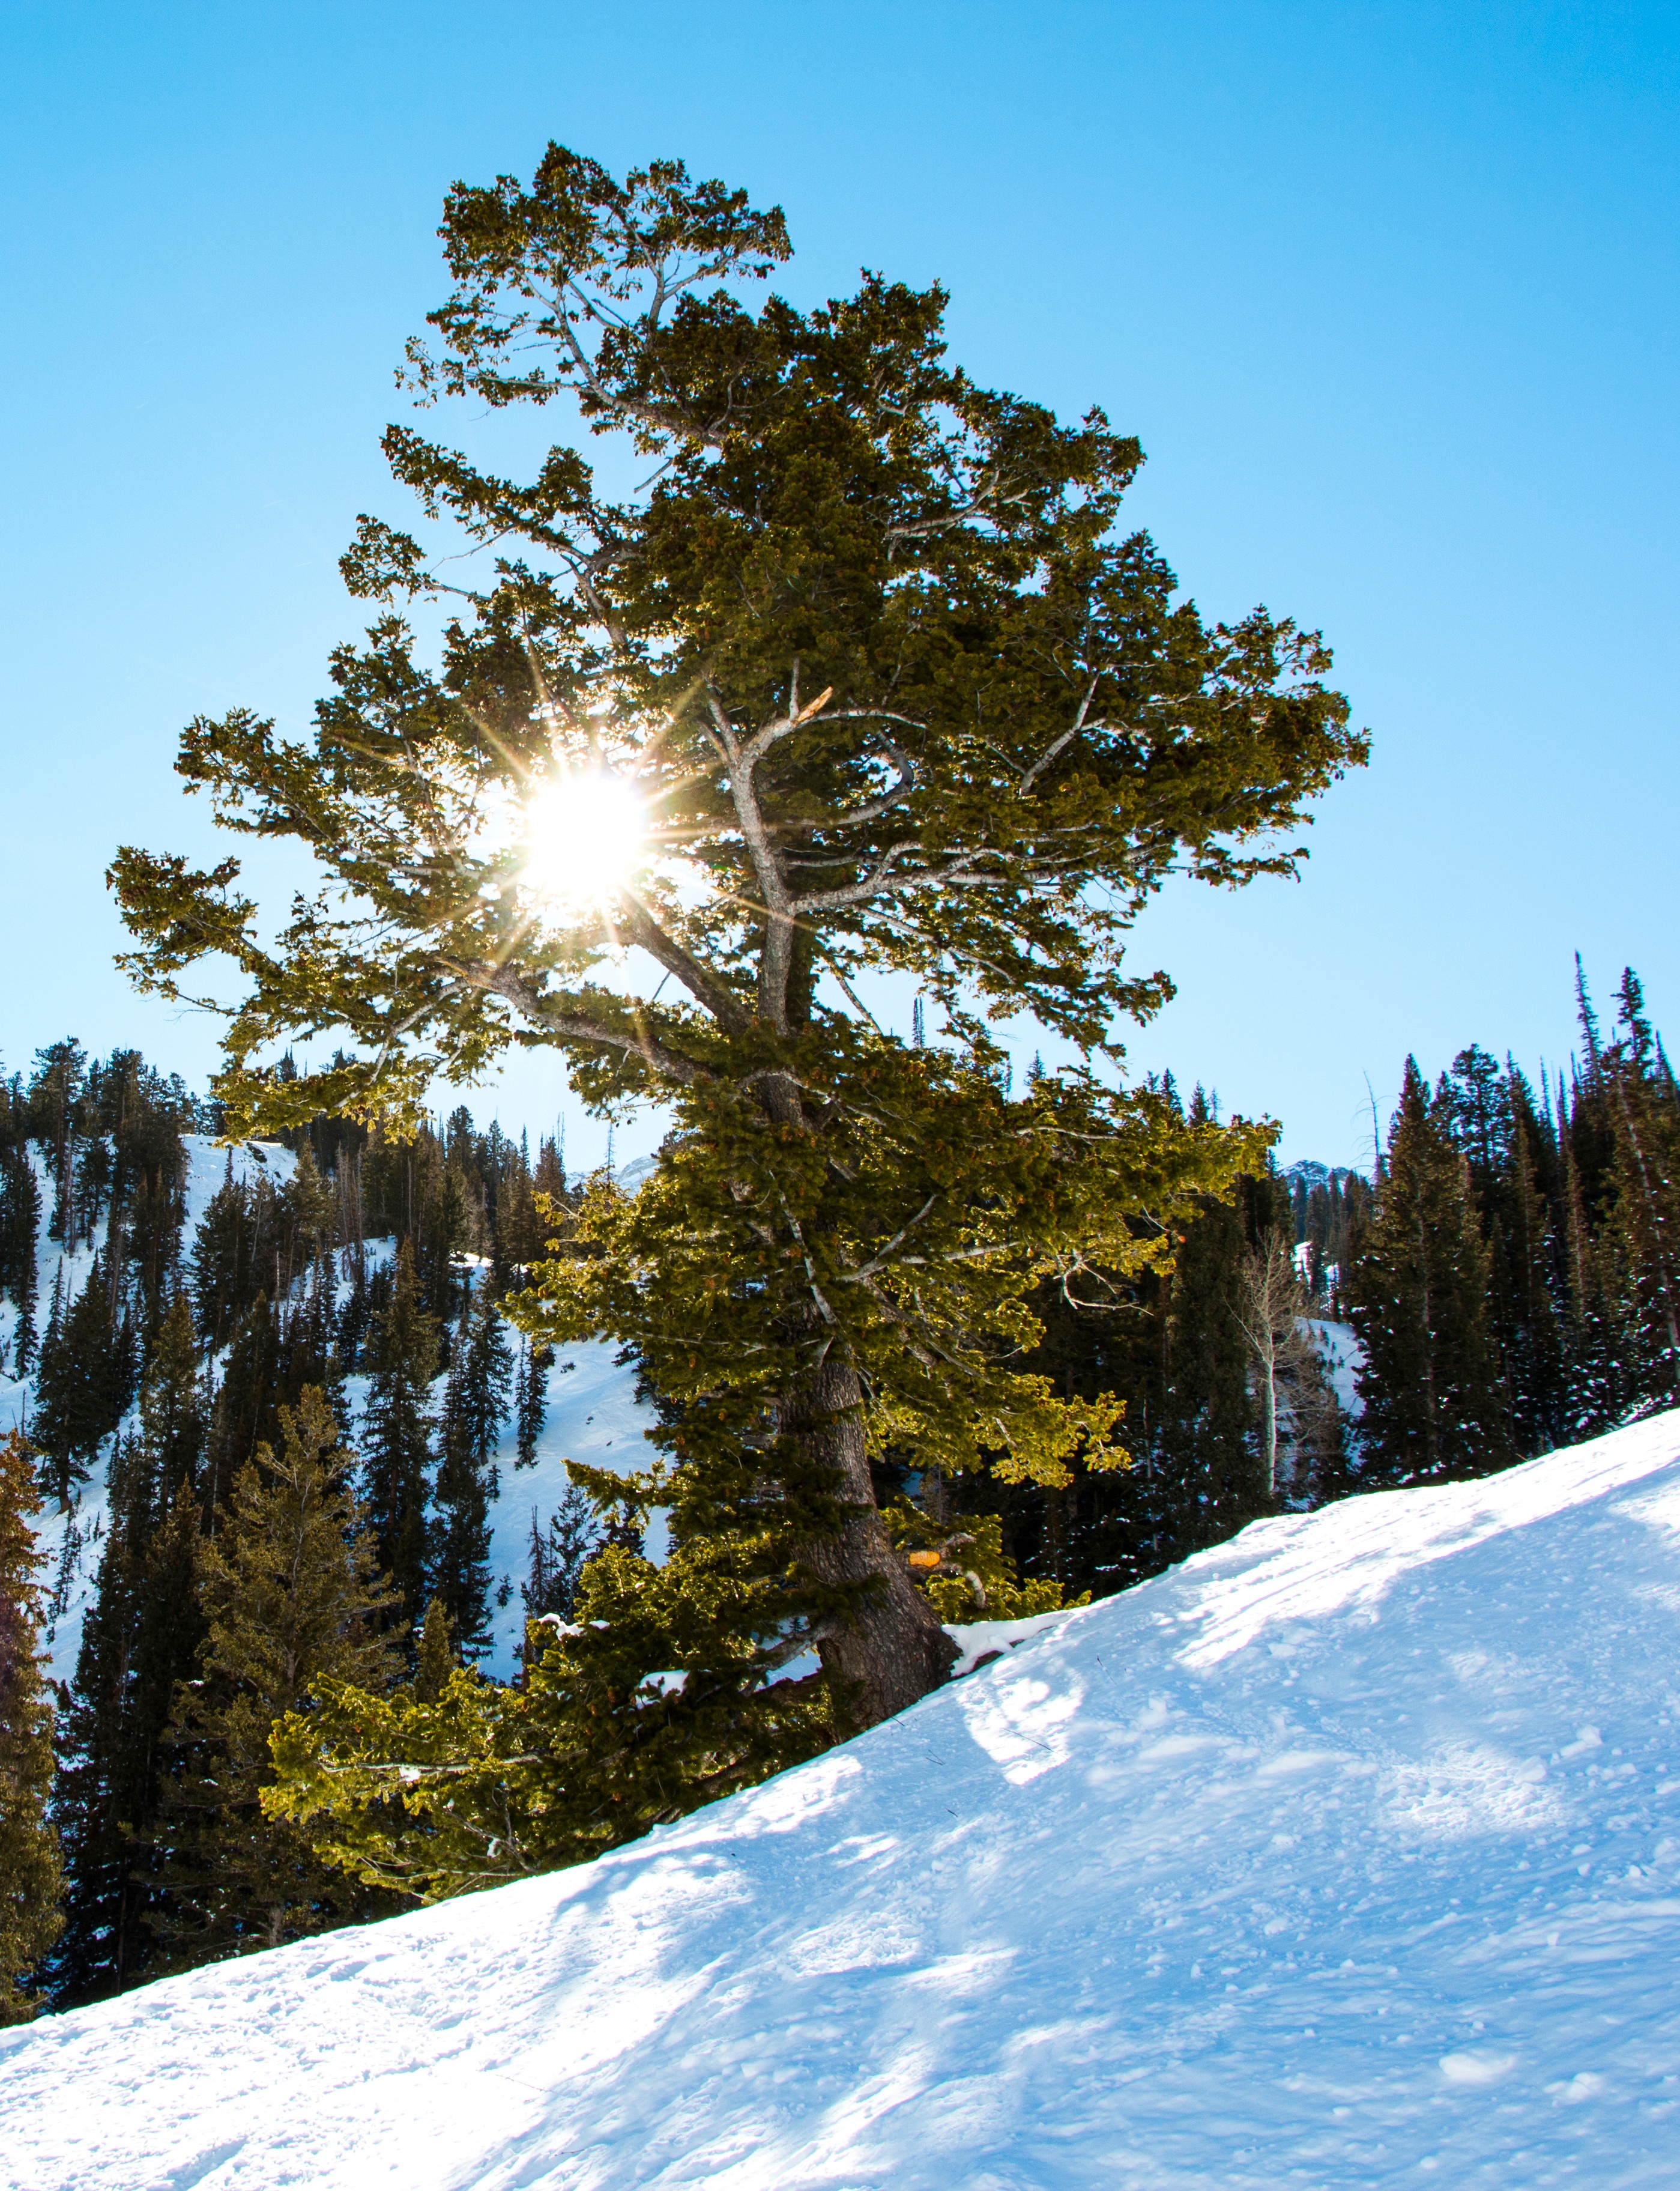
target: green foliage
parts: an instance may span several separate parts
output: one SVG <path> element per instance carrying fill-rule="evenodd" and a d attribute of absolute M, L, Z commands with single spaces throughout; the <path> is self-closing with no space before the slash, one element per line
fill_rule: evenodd
<path fill-rule="evenodd" d="M 371 1376 L 364 1416 L 362 1460 L 364 1497 L 381 1564 L 390 1574 L 408 1621 L 418 1622 L 425 1603 L 425 1508 L 429 1494 L 433 1420 L 429 1391 L 438 1367 L 439 1338 L 436 1323 L 420 1305 L 411 1247 L 406 1240 L 399 1254 L 394 1285 L 388 1307 L 375 1320 L 368 1350 Z"/>
<path fill-rule="evenodd" d="M 428 1707 L 437 1704 L 443 1695 L 457 1662 L 451 1643 L 449 1619 L 440 1599 L 434 1596 L 429 1602 L 417 1650 L 413 1692 L 417 1702 Z"/>
<path fill-rule="evenodd" d="M 381 1581 L 347 1481 L 350 1461 L 321 1391 L 311 1387 L 295 1410 L 281 1408 L 281 1450 L 264 1447 L 240 1475 L 220 1529 L 200 1551 L 201 1602 L 207 1626 L 195 1679 L 179 1687 L 167 1733 L 160 1839 L 167 1846 L 167 1908 L 155 1921 L 172 1968 L 280 1943 L 383 1910 L 351 1891 L 341 1873 L 324 1869 L 304 1835 L 265 1812 L 259 1798 L 273 1776 L 268 1742 L 276 1720 L 306 1709 L 326 1682 L 358 1682 L 377 1691 L 396 1672 L 396 1639 L 377 1625 L 395 1602 Z"/>
<path fill-rule="evenodd" d="M 41 2006 L 31 1976 L 63 1929 L 59 1898 L 62 1882 L 59 1839 L 47 1813 L 54 1773 L 53 1716 L 37 1648 L 42 1612 L 37 1544 L 29 1520 L 37 1498 L 30 1448 L 15 1430 L 0 1445 L 0 2025 L 26 2022 Z"/>
<path fill-rule="evenodd" d="M 955 1625 L 981 1620 L 1015 1619 L 1089 1602 L 1089 1592 L 1065 1600 L 1061 1583 L 1052 1577 L 1022 1580 L 1003 1551 L 1002 1520 L 997 1515 L 967 1515 L 956 1530 L 945 1526 L 905 1500 L 883 1510 L 895 1548 L 904 1556 L 914 1579 L 943 1623 Z"/>
<path fill-rule="evenodd" d="M 469 1669 L 455 1670 L 436 1703 L 408 1691 L 383 1697 L 327 1682 L 318 1710 L 284 1719 L 273 1733 L 276 1784 L 264 1793 L 265 1809 L 308 1828 L 321 1854 L 372 1886 L 436 1899 L 588 1858 L 827 1747 L 837 1732 L 821 1676 L 769 1680 L 728 1566 L 700 1546 L 657 1568 L 622 1548 L 607 1548 L 586 1568 L 574 1625 L 549 1622 L 553 1640 L 530 1666 L 523 1688 L 502 1688 Z"/>
<path fill-rule="evenodd" d="M 206 871 L 128 847 L 112 866 L 141 985 L 179 997 L 203 959 L 225 953 L 243 974 L 217 1085 L 232 1126 L 297 1130 L 326 1113 L 411 1132 L 435 1076 L 467 1083 L 511 1045 L 559 1047 L 583 1097 L 604 1113 L 650 1100 L 673 1118 L 657 1175 L 630 1201 L 600 1182 L 564 1222 L 513 1312 L 545 1342 L 604 1331 L 634 1347 L 663 1403 L 667 1461 L 630 1477 L 576 1471 L 620 1537 L 591 1567 L 586 1594 L 607 1626 L 570 1640 L 520 1703 L 488 1701 L 463 1674 L 440 1706 L 382 1705 L 383 1743 L 552 1718 L 558 1846 L 582 1848 L 907 1704 L 941 1678 L 952 1654 L 875 1511 L 867 1456 L 914 1443 L 927 1467 L 1050 1484 L 1117 1464 L 1112 1403 L 1060 1395 L 1020 1362 L 1040 1335 L 1035 1289 L 1158 1264 L 1174 1215 L 1258 1163 L 1265 1133 L 1179 1118 L 1149 1090 L 1119 1096 L 1075 1071 L 1007 1101 L 985 1016 L 1027 1013 L 1092 1053 L 1171 993 L 1166 976 L 1122 967 L 1126 930 L 1172 873 L 1226 885 L 1296 869 L 1305 805 L 1365 753 L 1318 637 L 1262 610 L 1229 626 L 1205 621 L 1151 543 L 1120 523 L 1141 452 L 1096 412 L 1066 427 L 1041 406 L 979 386 L 945 356 L 944 296 L 878 279 L 814 312 L 742 298 L 789 250 L 780 215 L 665 162 L 618 184 L 593 162 L 552 146 L 533 183 L 451 191 L 442 232 L 456 287 L 410 361 L 422 396 L 576 404 L 584 422 L 652 460 L 645 492 L 609 498 L 577 449 L 557 447 L 523 486 L 400 426 L 384 442 L 395 475 L 448 529 L 439 555 L 371 517 L 343 566 L 353 590 L 381 603 L 365 646 L 339 650 L 311 740 L 289 740 L 247 709 L 188 727 L 179 768 L 226 828 L 305 845 L 321 878 L 271 942 L 230 860 Z M 587 881 L 548 839 L 606 787 L 635 803 L 643 835 L 624 872 Z M 401 1426 L 370 1419 L 376 1523 L 412 1614 L 421 1602 L 397 1537 L 412 1487 L 418 1394 Z M 451 1124 L 417 1257 L 424 1314 L 446 1313 L 448 1257 L 475 1221 Z M 945 1016 L 944 1041 L 905 1046 L 873 1026 L 853 977 L 906 970 Z M 306 1076 L 270 1065 L 279 1044 L 326 1033 L 355 1044 Z M 669 1509 L 673 1556 L 656 1569 L 628 1541 L 651 1504 Z M 632 1761 L 604 1795 L 575 1781 L 577 1743 Z M 814 1645 L 830 1688 L 791 1698 L 775 1671 Z M 408 602 L 450 617 L 435 666 L 420 657 Z M 650 1676 L 677 1669 L 684 1700 L 642 1701 Z M 626 962 L 633 949 L 665 977 L 646 998 Z"/>
<path fill-rule="evenodd" d="M 1410 1059 L 1374 1209 L 1351 1290 L 1353 1320 L 1366 1352 L 1359 1382 L 1364 1403 L 1361 1438 L 1366 1468 L 1389 1482 L 1436 1481 L 1484 1473 L 1515 1458 L 1485 1316 L 1489 1261 L 1479 1232 L 1467 1164 L 1413 1061 Z"/>

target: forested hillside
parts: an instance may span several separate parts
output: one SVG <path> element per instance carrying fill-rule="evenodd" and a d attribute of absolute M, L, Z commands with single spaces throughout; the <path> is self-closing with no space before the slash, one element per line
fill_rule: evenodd
<path fill-rule="evenodd" d="M 74 2004 L 191 1964 L 409 1905 L 414 1887 L 322 1858 L 322 1829 L 264 1814 L 270 1726 L 339 1682 L 355 1694 L 434 1703 L 463 1664 L 484 1684 L 523 1682 L 526 1617 L 569 1620 L 583 1567 L 599 1548 L 661 1556 L 662 1521 L 584 1494 L 564 1465 L 637 1465 L 644 1428 L 681 1415 L 636 1363 L 602 1344 L 555 1354 L 525 1340 L 503 1312 L 553 1240 L 567 1254 L 581 1191 L 553 1141 L 515 1140 L 460 1108 L 403 1141 L 323 1118 L 271 1145 L 218 1146 L 219 1112 L 130 1052 L 97 1061 L 66 1039 L 0 1090 L 0 1427 L 25 1432 L 38 1486 L 42 1636 L 59 1688 L 54 1818 L 64 1861 L 65 1923 L 31 1996 Z M 1680 1096 L 1631 973 L 1606 1036 L 1582 987 L 1580 1055 L 1566 1073 L 1535 1082 L 1473 1046 L 1430 1088 L 1412 1065 L 1373 1179 L 1309 1164 L 1248 1179 L 1173 1231 L 1171 1266 L 1037 1296 L 1042 1335 L 1031 1361 L 1067 1397 L 1119 1395 L 1128 1468 L 1074 1471 L 1064 1488 L 919 1471 L 914 1450 L 886 1445 L 871 1461 L 902 1551 L 946 1619 L 1112 1594 L 1275 1511 L 1306 1510 L 1351 1491 L 1473 1476 L 1675 1403 L 1680 1308 Z M 1166 1083 L 1161 1093 L 1192 1122 L 1213 1107 Z"/>

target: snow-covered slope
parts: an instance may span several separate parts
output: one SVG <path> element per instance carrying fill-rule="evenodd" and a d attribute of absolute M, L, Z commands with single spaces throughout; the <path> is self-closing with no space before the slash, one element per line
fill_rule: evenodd
<path fill-rule="evenodd" d="M 547 1414 L 531 1469 L 519 1468 L 515 1426 L 509 1418 L 496 1456 L 499 1486 L 491 1505 L 491 1574 L 509 1594 L 491 1613 L 492 1648 L 483 1661 L 486 1671 L 507 1680 L 517 1670 L 525 1619 L 519 1585 L 529 1575 L 531 1523 L 544 1527 L 567 1493 L 566 1459 L 632 1470 L 650 1458 L 644 1440 L 653 1411 L 635 1398 L 636 1373 L 610 1342 L 597 1341 L 561 1351 L 548 1376 Z M 79 1492 L 71 1514 L 45 1511 L 36 1523 L 49 1584 L 58 1583 L 60 1610 L 48 1634 L 48 1672 L 62 1681 L 74 1675 L 84 1619 L 94 1592 L 108 1514 L 107 1482 L 111 1448 L 108 1443 L 90 1482 Z M 184 1241 L 189 1248 L 213 1196 L 227 1178 L 247 1181 L 265 1173 L 277 1185 L 292 1177 L 297 1158 L 278 1144 L 247 1144 L 228 1148 L 207 1137 L 188 1135 Z M 37 1330 L 44 1330 L 55 1283 L 68 1302 L 81 1290 L 108 1226 L 102 1217 L 91 1237 L 70 1255 L 43 1233 L 37 1243 Z M 0 1433 L 26 1423 L 33 1409 L 35 1380 L 10 1378 L 0 1367 Z M 358 1374 L 345 1380 L 346 1431 L 355 1444 L 369 1381 Z M 0 1361 L 9 1358 L 17 1312 L 0 1295 Z M 394 1242 L 367 1243 L 368 1265 L 377 1266 L 394 1254 Z M 53 1192 L 39 1150 L 31 1151 L 43 1187 L 43 1208 L 50 1209 Z M 632 1190 L 652 1167 L 645 1159 L 616 1175 Z M 658 1521 L 648 1536 L 650 1552 L 661 1554 Z M 132 1410 L 123 1427 L 132 1431 L 139 1417 Z"/>
<path fill-rule="evenodd" d="M 1032 2191 L 1381 2186 L 1669 2186 L 1680 2177 L 1680 1416 L 1670 1415 L 1474 1485 L 1376 1496 L 1268 1523 L 1122 1597 L 1077 1613 L 870 1736 L 589 1867 L 190 1975 L 0 2039 L 0 2178 L 15 2191 L 221 2191 L 719 2186 L 719 2191 Z"/>

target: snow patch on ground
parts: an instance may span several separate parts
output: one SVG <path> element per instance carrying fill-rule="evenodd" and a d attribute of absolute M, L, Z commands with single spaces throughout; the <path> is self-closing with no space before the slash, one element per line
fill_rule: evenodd
<path fill-rule="evenodd" d="M 1310 1516 L 1270 1520 L 1123 1596 L 1047 1619 L 1041 1633 L 871 1734 L 589 1866 L 198 1972 L 0 2036 L 0 2180 L 19 2191 L 133 2191 L 186 2187 L 611 2191 L 707 2185 L 729 2191 L 1246 2191 L 1452 2184 L 1459 2191 L 1565 2183 L 1611 2191 L 1674 2181 L 1680 2091 L 1680 1420 L 1671 1414 L 1475 1484 L 1358 1498 Z"/>

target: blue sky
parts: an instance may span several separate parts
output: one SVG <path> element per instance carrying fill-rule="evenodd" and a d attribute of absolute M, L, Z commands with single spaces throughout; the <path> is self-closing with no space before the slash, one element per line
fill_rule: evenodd
<path fill-rule="evenodd" d="M 1676 806 L 1677 9 L 1654 7 L 1191 4 L 837 0 L 626 4 L 89 5 L 12 3 L 0 12 L 6 521 L 0 532 L 0 739 L 5 798 L 0 1051 L 9 1069 L 65 1031 L 204 1076 L 214 1029 L 132 995 L 110 965 L 121 939 L 100 877 L 119 840 L 203 852 L 207 825 L 169 774 L 180 722 L 240 700 L 301 725 L 322 684 L 327 648 L 360 627 L 335 567 L 359 509 L 403 513 L 377 458 L 402 343 L 444 290 L 433 230 L 449 182 L 529 170 L 551 136 L 618 167 L 670 152 L 786 206 L 797 252 L 785 286 L 804 300 L 852 285 L 860 265 L 951 287 L 953 350 L 979 377 L 1076 412 L 1097 401 L 1149 454 L 1132 505 L 1206 610 L 1233 615 L 1259 600 L 1325 629 L 1375 760 L 1323 804 L 1303 883 L 1168 895 L 1145 920 L 1135 952 L 1176 976 L 1181 995 L 1131 1054 L 1284 1122 L 1283 1154 L 1357 1161 L 1371 1145 L 1366 1074 L 1386 1117 L 1409 1048 L 1432 1073 L 1473 1039 L 1533 1065 L 1568 1053 L 1573 951 L 1606 997 L 1626 959 L 1640 968 L 1660 1023 L 1680 1035 L 1680 945 L 1671 907 Z M 548 1061 L 473 1101 L 536 1127 L 565 1100 Z M 605 1130 L 572 1119 L 569 1149 L 587 1161 Z"/>

